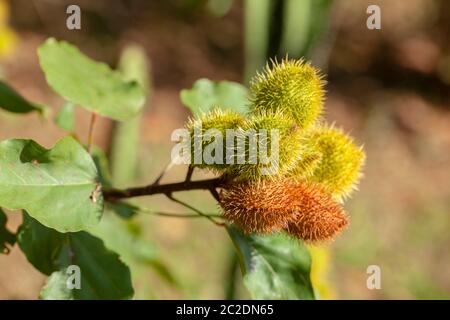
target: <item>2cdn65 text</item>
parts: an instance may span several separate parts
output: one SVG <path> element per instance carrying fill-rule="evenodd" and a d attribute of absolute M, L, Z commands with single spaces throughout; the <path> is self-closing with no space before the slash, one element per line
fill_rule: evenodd
<path fill-rule="evenodd" d="M 208 306 L 191 306 L 184 304 L 182 306 L 178 306 L 176 310 L 176 315 L 201 315 L 206 318 L 210 314 L 233 315 L 272 315 L 274 312 L 273 305 L 258 305 L 236 304 L 221 304 L 219 308 Z"/>

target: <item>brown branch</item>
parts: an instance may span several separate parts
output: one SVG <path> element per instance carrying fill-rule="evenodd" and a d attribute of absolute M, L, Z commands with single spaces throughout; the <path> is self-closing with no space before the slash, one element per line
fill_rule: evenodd
<path fill-rule="evenodd" d="M 121 190 L 116 189 L 104 190 L 103 195 L 106 201 L 114 202 L 121 199 L 139 197 L 144 196 L 148 196 L 158 194 L 162 194 L 166 195 L 174 192 L 194 190 L 211 190 L 221 186 L 225 183 L 224 178 L 221 177 L 217 178 L 204 180 L 190 181 L 185 181 L 181 182 L 164 184 L 154 183 L 150 185 L 141 187 L 132 188 Z"/>
<path fill-rule="evenodd" d="M 220 201 L 220 197 L 218 192 L 217 191 L 215 187 L 210 188 L 209 190 L 212 195 L 218 202 Z"/>
<path fill-rule="evenodd" d="M 186 176 L 185 181 L 191 181 L 194 169 L 195 168 L 191 165 L 189 165 L 188 168 Z"/>

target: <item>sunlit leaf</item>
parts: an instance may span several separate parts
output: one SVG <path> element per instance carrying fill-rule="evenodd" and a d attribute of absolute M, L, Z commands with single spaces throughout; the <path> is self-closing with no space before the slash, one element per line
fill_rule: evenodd
<path fill-rule="evenodd" d="M 137 115 L 142 109 L 145 99 L 145 95 L 143 90 L 140 85 L 133 81 L 129 82 L 125 81 L 121 73 L 113 70 L 106 64 L 94 61 L 82 53 L 75 46 L 63 41 L 59 42 L 50 37 L 44 44 L 39 47 L 38 51 L 41 67 L 45 74 L 48 84 L 60 95 L 68 101 L 101 115 L 117 120 L 122 121 L 130 119 Z"/>
<path fill-rule="evenodd" d="M 68 102 L 67 102 L 61 108 L 56 116 L 55 121 L 58 126 L 64 130 L 69 132 L 73 132 L 75 128 L 75 107 L 72 103 Z"/>
<path fill-rule="evenodd" d="M 46 283 L 42 289 L 40 293 L 40 298 L 47 300 L 73 300 L 74 298 L 71 290 L 67 284 L 70 275 L 67 272 L 67 268 L 60 271 L 56 271 L 49 276 Z"/>
<path fill-rule="evenodd" d="M 235 82 L 225 81 L 216 82 L 206 79 L 201 79 L 196 81 L 191 89 L 185 89 L 181 91 L 180 96 L 182 103 L 191 110 L 194 116 L 197 116 L 210 110 L 216 106 L 226 109 L 230 109 L 245 114 L 247 110 L 248 101 L 247 96 L 248 93 L 247 88 L 240 84 Z"/>
<path fill-rule="evenodd" d="M 99 222 L 103 209 L 103 199 L 97 175 L 97 170 L 91 157 L 82 146 L 71 137 L 67 137 L 60 140 L 52 149 L 48 150 L 31 140 L 23 140 L 19 139 L 7 140 L 0 143 L 0 206 L 10 209 L 26 209 L 30 215 L 45 225 L 62 232 L 72 231 L 80 231 Z"/>

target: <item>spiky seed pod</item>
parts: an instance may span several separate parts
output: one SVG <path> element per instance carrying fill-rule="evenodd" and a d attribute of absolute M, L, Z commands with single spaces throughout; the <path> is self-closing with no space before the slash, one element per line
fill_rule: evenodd
<path fill-rule="evenodd" d="M 329 194 L 325 193 L 327 195 L 326 199 L 320 199 L 318 203 L 316 199 L 312 200 L 315 204 L 309 204 L 313 209 L 316 205 L 316 210 L 312 210 L 309 214 L 299 214 L 294 221 L 289 223 L 286 230 L 290 235 L 308 242 L 321 242 L 331 240 L 348 225 L 348 218 L 341 206 L 333 200 Z"/>
<path fill-rule="evenodd" d="M 288 60 L 287 58 L 279 62 L 273 60 L 271 66 L 267 65 L 265 70 L 254 77 L 251 82 L 251 103 L 252 112 L 256 114 L 262 111 L 276 111 L 280 110 L 291 116 L 296 122 L 299 127 L 303 129 L 311 126 L 317 120 L 321 113 L 323 108 L 324 92 L 324 82 L 316 69 L 309 64 L 301 60 Z"/>
<path fill-rule="evenodd" d="M 288 223 L 296 214 L 295 209 L 289 205 L 294 199 L 292 192 L 285 192 L 288 186 L 277 180 L 271 180 L 265 179 L 255 182 L 250 182 L 234 183 L 225 187 L 220 194 L 220 204 L 223 210 L 225 218 L 236 225 L 246 233 L 269 233 L 279 231 L 286 227 Z"/>
<path fill-rule="evenodd" d="M 226 169 L 228 169 L 228 165 L 226 163 L 226 130 L 231 129 L 235 130 L 243 126 L 244 126 L 246 119 L 240 114 L 230 110 L 224 110 L 217 107 L 197 119 L 191 119 L 186 126 L 190 133 L 191 164 L 200 168 L 206 168 L 221 172 Z M 194 153 L 196 149 L 195 141 L 201 141 L 201 153 L 203 156 L 203 152 L 208 145 L 212 145 L 215 141 L 215 137 L 207 135 L 207 130 L 214 129 L 221 133 L 222 141 L 222 164 L 209 164 L 205 163 L 204 159 L 198 164 L 194 164 L 195 157 Z"/>
<path fill-rule="evenodd" d="M 300 177 L 302 179 L 311 176 L 316 168 L 320 162 L 322 158 L 322 154 L 316 150 L 311 147 L 307 140 L 306 141 L 303 136 L 301 147 L 300 157 L 291 171 L 289 171 L 288 176 L 296 177 L 297 181 Z"/>
<path fill-rule="evenodd" d="M 245 155 L 246 163 L 239 163 L 238 156 L 229 170 L 230 175 L 241 181 L 254 181 L 258 180 L 263 176 L 267 178 L 274 178 L 283 175 L 293 169 L 301 154 L 302 135 L 300 129 L 292 119 L 279 111 L 276 112 L 262 112 L 258 115 L 254 116 L 247 120 L 238 136 L 238 140 L 245 141 L 244 148 L 237 143 L 237 155 Z M 251 145 L 249 136 L 252 132 L 256 134 L 256 138 Z"/>
<path fill-rule="evenodd" d="M 341 200 L 350 195 L 353 190 L 356 189 L 356 185 L 361 175 L 361 169 L 365 159 L 365 154 L 363 150 L 354 143 L 352 138 L 339 129 L 332 127 L 326 127 L 322 126 L 309 130 L 306 134 L 306 138 L 313 148 L 322 154 L 322 157 L 310 178 L 310 180 L 321 184 L 332 194 L 335 199 Z"/>
<path fill-rule="evenodd" d="M 305 181 L 296 181 L 284 178 L 272 180 L 265 179 L 255 182 L 235 183 L 225 187 L 220 196 L 220 204 L 224 213 L 224 217 L 247 233 L 267 233 L 279 231 L 283 229 L 288 231 L 292 236 L 308 241 L 320 241 L 330 239 L 340 231 L 348 222 L 343 208 L 333 200 L 329 194 L 319 185 Z"/>

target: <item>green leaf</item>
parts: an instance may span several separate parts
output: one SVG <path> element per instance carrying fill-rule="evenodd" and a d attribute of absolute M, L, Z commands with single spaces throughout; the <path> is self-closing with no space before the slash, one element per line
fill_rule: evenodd
<path fill-rule="evenodd" d="M 74 299 L 127 299 L 133 297 L 133 290 L 131 282 L 131 275 L 128 267 L 120 260 L 118 255 L 105 247 L 103 241 L 85 232 L 79 232 L 74 234 L 69 234 L 69 243 L 70 253 L 73 257 L 71 263 L 80 267 L 81 271 L 81 290 L 73 290 Z"/>
<path fill-rule="evenodd" d="M 212 109 L 213 107 L 218 106 L 227 109 L 231 109 L 237 112 L 244 114 L 247 112 L 248 100 L 248 92 L 247 88 L 240 84 L 235 82 L 225 81 L 216 82 L 206 79 L 199 79 L 193 85 L 192 89 L 185 89 L 181 91 L 180 96 L 182 103 L 191 110 L 194 116 L 198 116 Z"/>
<path fill-rule="evenodd" d="M 126 81 L 135 81 L 139 83 L 143 89 L 146 95 L 148 95 L 150 90 L 151 82 L 149 70 L 150 66 L 149 60 L 146 54 L 145 48 L 137 45 L 132 45 L 125 47 L 121 54 L 119 64 L 119 69 L 123 76 Z"/>
<path fill-rule="evenodd" d="M 43 105 L 29 102 L 25 99 L 18 93 L 12 88 L 2 81 L 0 81 L 0 108 L 14 113 L 27 113 L 31 112 L 36 111 L 43 115 L 45 115 L 47 111 L 47 107 Z"/>
<path fill-rule="evenodd" d="M 32 218 L 27 214 L 23 214 L 23 223 L 17 232 L 18 244 L 30 263 L 38 270 L 44 274 L 49 275 L 53 272 L 61 268 L 65 263 L 64 252 L 61 251 L 64 243 L 65 235 L 43 225 L 36 220 Z"/>
<path fill-rule="evenodd" d="M 140 85 L 134 81 L 129 82 L 125 81 L 121 73 L 110 69 L 106 64 L 93 61 L 82 53 L 75 46 L 63 41 L 59 42 L 51 38 L 39 47 L 38 52 L 41 67 L 45 74 L 48 84 L 60 95 L 68 101 L 101 115 L 117 120 L 122 121 L 130 119 L 136 116 L 141 110 L 145 101 L 145 95 Z"/>
<path fill-rule="evenodd" d="M 23 140 L 19 139 L 7 140 L 0 143 L 0 206 L 10 209 L 26 209 L 30 215 L 46 226 L 53 228 L 61 232 L 80 231 L 98 223 L 101 217 L 103 209 L 103 199 L 100 189 L 100 185 L 97 181 L 97 170 L 91 157 L 82 146 L 71 137 L 67 137 L 60 140 L 52 149 L 48 150 L 31 140 Z"/>
<path fill-rule="evenodd" d="M 108 209 L 112 211 L 116 214 L 123 219 L 129 219 L 135 216 L 139 211 L 139 207 L 136 206 L 128 202 L 122 201 L 117 201 L 113 203 L 106 203 L 106 209 Z"/>
<path fill-rule="evenodd" d="M 103 240 L 108 248 L 118 253 L 127 265 L 132 266 L 141 265 L 152 268 L 159 276 L 170 284 L 177 285 L 177 281 L 165 263 L 161 261 L 159 253 L 152 243 L 143 239 L 138 232 L 133 231 L 136 229 L 134 221 L 124 221 L 107 211 L 98 225 L 90 229 L 89 232 L 94 235 Z M 134 270 L 132 275 L 135 275 Z"/>
<path fill-rule="evenodd" d="M 93 146 L 91 153 L 92 154 L 92 158 L 94 162 L 97 169 L 98 174 L 98 178 L 104 189 L 105 188 L 112 188 L 112 179 L 110 171 L 110 167 L 108 159 L 104 151 L 100 148 L 96 146 Z"/>
<path fill-rule="evenodd" d="M 229 234 L 235 245 L 239 256 L 244 277 L 244 283 L 251 295 L 253 299 L 315 299 L 314 293 L 310 279 L 311 258 L 305 246 L 298 241 L 283 234 L 278 234 L 267 236 L 245 235 L 233 227 L 228 228 Z"/>
<path fill-rule="evenodd" d="M 41 294 L 42 299 L 127 299 L 132 297 L 133 293 L 129 268 L 120 260 L 117 254 L 107 249 L 101 240 L 84 231 L 64 234 L 44 226 L 24 213 L 24 222 L 18 233 L 18 243 L 30 263 L 37 269 L 47 275 L 51 275 Z M 81 273 L 81 289 L 68 289 L 66 285 L 67 277 L 66 268 L 72 265 L 79 266 Z"/>
<path fill-rule="evenodd" d="M 59 111 L 55 119 L 56 124 L 61 128 L 66 131 L 70 132 L 74 132 L 75 126 L 75 107 L 73 103 L 67 101 Z"/>
<path fill-rule="evenodd" d="M 98 172 L 99 180 L 101 184 L 104 189 L 108 189 L 112 188 L 112 179 L 109 167 L 108 159 L 104 151 L 98 147 L 94 147 L 92 151 L 92 157 L 97 168 Z M 125 219 L 128 219 L 132 217 L 139 211 L 138 207 L 130 203 L 123 201 L 117 201 L 115 202 L 107 202 L 105 205 L 105 209 L 108 210 L 108 209 L 114 212 L 121 217 Z"/>
<path fill-rule="evenodd" d="M 73 300 L 72 290 L 67 286 L 67 281 L 69 281 L 69 274 L 67 274 L 67 269 L 63 269 L 62 271 L 57 271 L 51 274 L 47 280 L 46 284 L 45 284 L 40 293 L 40 298 L 47 300 Z"/>
<path fill-rule="evenodd" d="M 10 247 L 14 245 L 16 241 L 16 239 L 15 234 L 11 233 L 6 227 L 7 217 L 5 213 L 3 212 L 1 208 L 0 209 L 0 253 L 7 254 L 9 253 L 10 249 Z"/>

